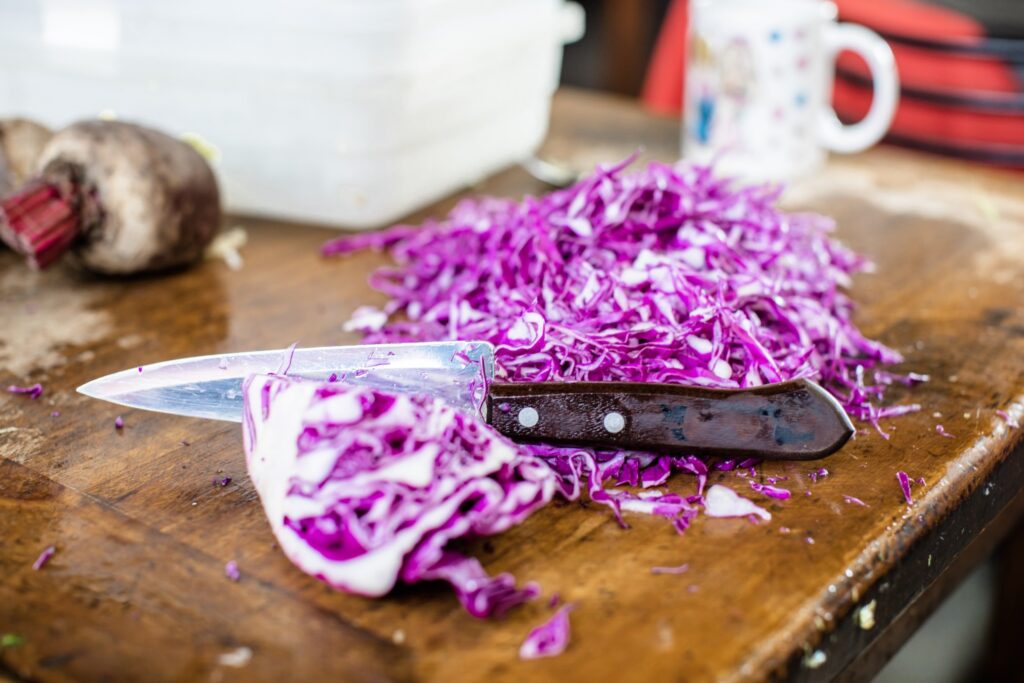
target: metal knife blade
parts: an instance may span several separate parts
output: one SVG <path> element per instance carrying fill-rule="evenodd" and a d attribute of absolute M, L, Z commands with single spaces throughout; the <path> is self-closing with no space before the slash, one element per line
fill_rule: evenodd
<path fill-rule="evenodd" d="M 493 377 L 493 347 L 488 342 L 432 342 L 424 343 L 296 348 L 287 371 L 288 376 L 325 380 L 336 374 L 336 380 L 392 391 L 430 394 L 457 408 L 479 412 L 484 404 L 486 386 Z M 243 408 L 242 383 L 249 374 L 273 373 L 279 369 L 289 349 L 202 356 L 172 360 L 136 367 L 93 380 L 78 388 L 79 392 L 88 396 L 129 407 L 186 416 L 240 422 Z"/>

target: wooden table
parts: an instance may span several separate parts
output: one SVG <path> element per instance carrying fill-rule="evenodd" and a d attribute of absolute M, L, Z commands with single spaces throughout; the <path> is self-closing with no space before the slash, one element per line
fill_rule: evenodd
<path fill-rule="evenodd" d="M 126 410 L 124 431 L 113 428 L 119 408 L 76 395 L 74 387 L 103 373 L 168 358 L 240 349 L 355 342 L 340 326 L 356 305 L 383 301 L 363 283 L 384 257 L 370 254 L 326 262 L 316 252 L 329 230 L 241 218 L 251 237 L 240 272 L 213 260 L 185 273 L 131 280 L 95 280 L 63 269 L 31 274 L 9 253 L 0 254 L 0 384 L 43 382 L 44 397 L 0 396 L 0 632 L 21 636 L 21 644 L 0 649 L 0 678 L 39 681 L 140 680 L 535 681 L 741 681 L 780 677 L 796 680 L 862 679 L 877 669 L 960 577 L 991 551 L 1024 512 L 1022 429 L 1010 429 L 994 410 L 1024 415 L 1024 206 L 1020 178 L 888 148 L 833 162 L 827 172 L 793 189 L 789 202 L 837 216 L 840 237 L 878 262 L 878 273 L 857 278 L 853 293 L 863 330 L 906 353 L 905 370 L 928 373 L 932 382 L 891 392 L 890 402 L 921 402 L 922 412 L 887 422 L 891 441 L 867 430 L 826 463 L 830 476 L 812 484 L 808 475 L 823 463 L 778 463 L 761 468 L 764 475 L 787 475 L 798 496 L 771 506 L 771 524 L 700 518 L 682 538 L 662 520 L 631 516 L 632 530 L 621 530 L 603 507 L 555 502 L 507 534 L 471 546 L 490 571 L 510 571 L 576 603 L 571 647 L 560 658 L 520 663 L 516 651 L 527 631 L 548 613 L 539 600 L 495 622 L 469 618 L 444 586 L 422 585 L 373 601 L 336 592 L 298 571 L 276 548 L 256 495 L 245 473 L 238 426 Z M 671 158 L 677 148 L 677 122 L 648 117 L 628 102 L 567 91 L 559 95 L 546 155 L 581 164 L 620 157 L 642 144 L 651 156 Z M 513 195 L 541 190 L 522 170 L 508 170 L 482 184 L 480 190 Z M 908 507 L 894 477 L 898 469 L 925 480 Z M 41 549 L 54 543 L 58 553 L 43 570 L 31 569 Z M 650 567 L 686 563 L 684 575 L 652 575 Z M 223 575 L 227 561 L 237 560 L 243 577 L 235 584 Z M 694 480 L 677 474 L 670 488 L 692 492 Z M 862 499 L 867 508 L 844 503 L 844 494 Z M 955 439 L 935 433 L 940 421 Z"/>

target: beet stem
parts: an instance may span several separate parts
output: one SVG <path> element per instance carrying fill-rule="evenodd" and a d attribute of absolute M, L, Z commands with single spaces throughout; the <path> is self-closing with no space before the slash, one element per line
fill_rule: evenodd
<path fill-rule="evenodd" d="M 34 181 L 0 202 L 0 238 L 14 250 L 24 256 L 32 267 L 42 269 L 53 263 L 74 241 L 80 231 L 81 223 L 74 190 L 67 197 L 57 185 L 42 181 Z"/>

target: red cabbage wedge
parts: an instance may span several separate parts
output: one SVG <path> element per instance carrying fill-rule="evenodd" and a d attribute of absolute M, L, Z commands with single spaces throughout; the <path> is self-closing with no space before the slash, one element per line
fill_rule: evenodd
<path fill-rule="evenodd" d="M 274 375 L 254 375 L 244 385 L 243 435 L 249 472 L 281 548 L 298 567 L 337 588 L 370 597 L 388 593 L 398 581 L 445 580 L 452 584 L 463 606 L 476 617 L 495 615 L 537 594 L 536 586 L 517 587 L 511 575 L 488 576 L 478 561 L 448 548 L 452 539 L 496 534 L 522 521 L 551 498 L 556 489 L 555 476 L 543 461 L 523 452 L 476 417 L 455 410 L 436 399 Z"/>

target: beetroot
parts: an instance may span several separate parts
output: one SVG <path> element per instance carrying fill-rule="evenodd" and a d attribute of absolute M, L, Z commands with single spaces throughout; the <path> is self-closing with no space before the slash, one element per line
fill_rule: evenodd
<path fill-rule="evenodd" d="M 84 121 L 59 131 L 42 149 L 34 178 L 0 204 L 0 237 L 37 268 L 49 266 L 65 251 L 70 251 L 79 265 L 98 274 L 120 275 L 169 269 L 196 262 L 218 229 L 220 218 L 219 192 L 214 175 L 204 158 L 189 145 L 157 131 L 134 124 L 115 121 Z"/>

